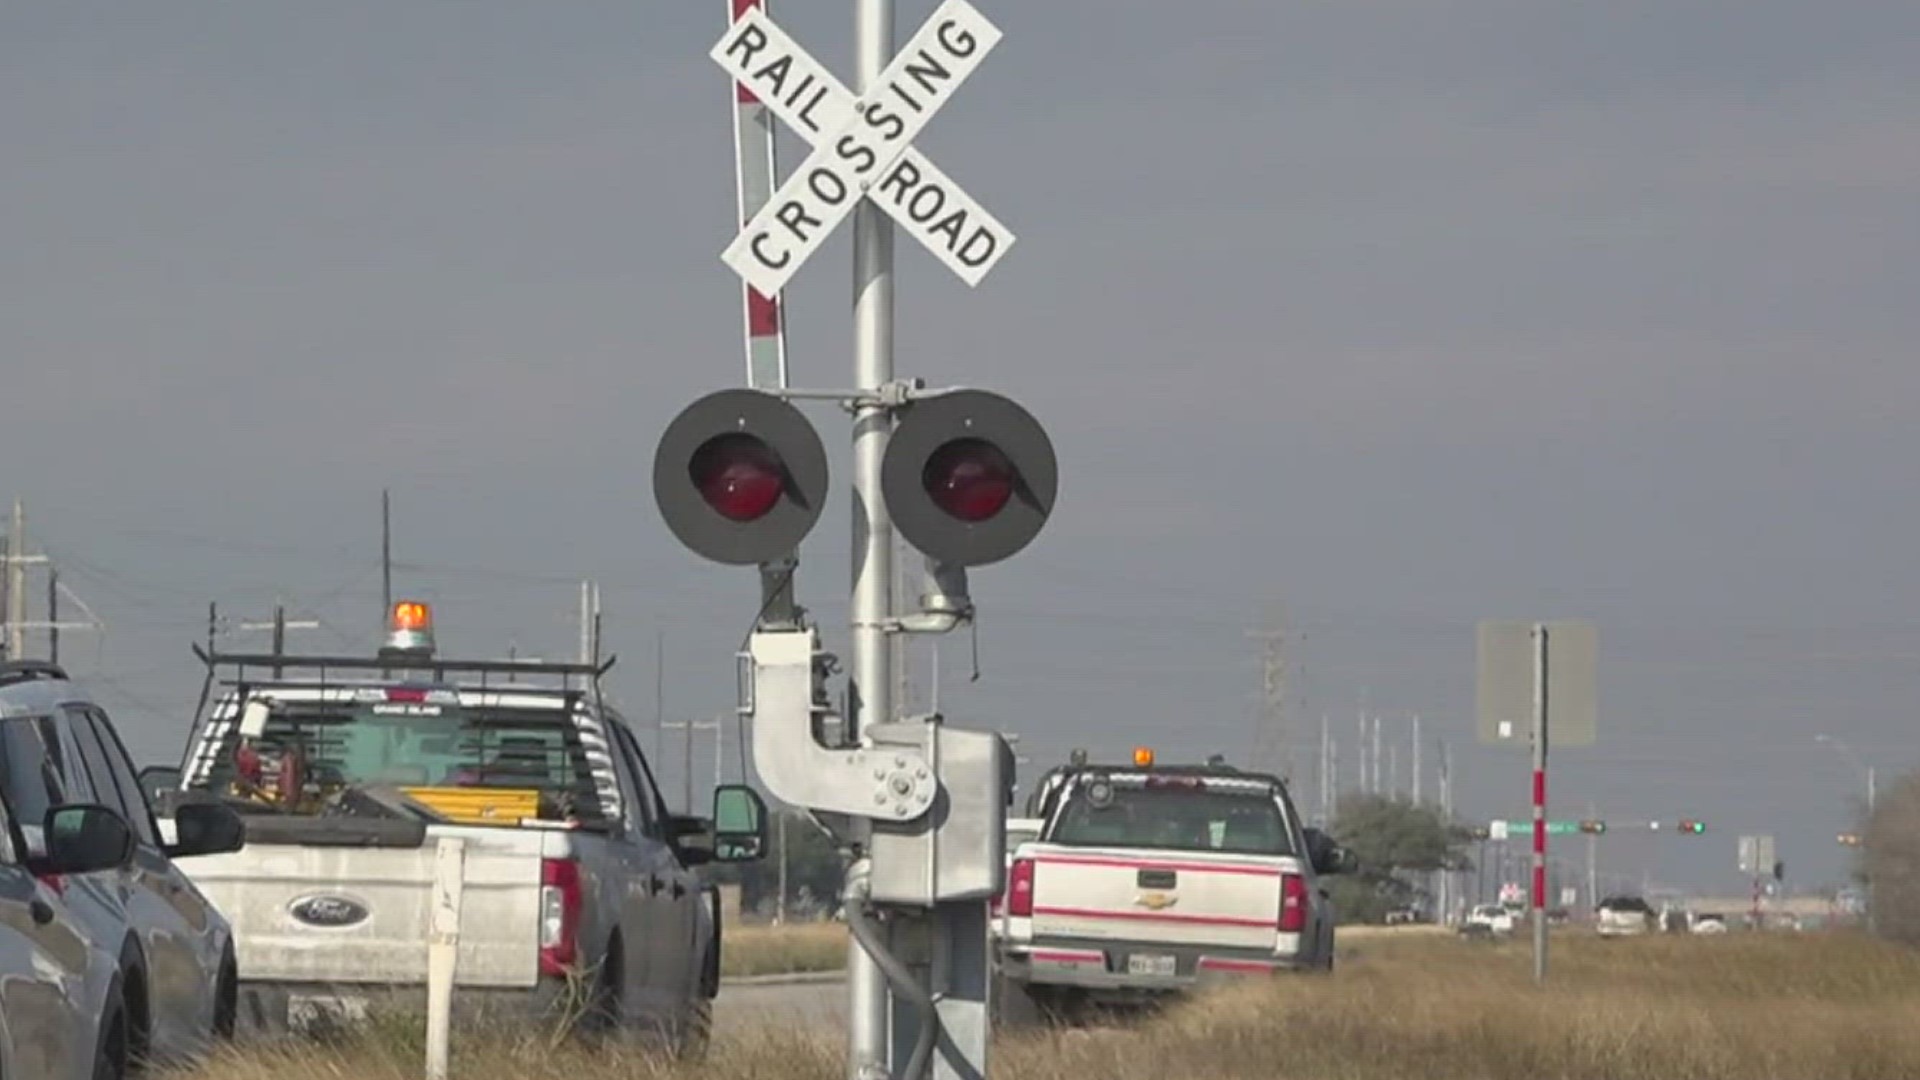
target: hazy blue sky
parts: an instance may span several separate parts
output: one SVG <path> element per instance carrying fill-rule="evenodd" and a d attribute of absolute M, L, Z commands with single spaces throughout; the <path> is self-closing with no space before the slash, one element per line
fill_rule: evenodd
<path fill-rule="evenodd" d="M 1082 743 L 1116 754 L 1143 739 L 1176 756 L 1248 749 L 1257 702 L 1258 652 L 1242 634 L 1283 601 L 1295 667 L 1289 708 L 1304 739 L 1328 712 L 1350 767 L 1355 710 L 1365 701 L 1456 745 L 1462 811 L 1481 817 L 1524 810 L 1523 762 L 1472 747 L 1472 623 L 1483 616 L 1592 616 L 1603 631 L 1602 742 L 1562 756 L 1554 794 L 1620 819 L 1699 815 L 1715 830 L 1701 840 L 1608 836 L 1607 868 L 1735 891 L 1734 834 L 1771 829 L 1796 877 L 1834 876 L 1855 778 L 1813 735 L 1832 731 L 1891 773 L 1913 763 L 1920 684 L 1920 518 L 1911 481 L 1919 452 L 1920 8 L 1909 2 L 1255 3 L 1242 0 L 1028 4 L 981 0 L 1008 37 L 921 144 L 1022 238 L 991 280 L 970 292 L 920 252 L 902 251 L 901 373 L 997 387 L 1027 402 L 1055 433 L 1064 477 L 1056 520 L 1027 554 L 976 574 L 984 678 L 965 683 L 963 640 L 943 647 L 954 721 L 1017 730 L 1040 763 Z M 331 624 L 306 644 L 368 648 L 378 616 L 377 491 L 394 488 L 401 587 L 438 601 L 444 646 L 471 651 L 570 650 L 575 580 L 600 579 L 628 711 L 651 722 L 654 632 L 667 634 L 666 702 L 674 716 L 725 709 L 756 583 L 683 553 L 657 520 L 647 483 L 656 434 L 687 399 L 741 377 L 736 285 L 718 258 L 734 219 L 728 86 L 704 55 L 724 25 L 725 1 L 60 3 L 13 4 L 0 19 L 1 490 L 28 498 L 33 529 L 111 632 L 67 643 L 145 756 L 175 753 L 199 682 L 187 651 L 210 597 L 252 616 L 281 596 Z M 818 386 L 849 381 L 849 276 L 844 236 L 790 290 L 795 378 Z M 801 591 L 839 638 L 847 567 L 843 497 L 810 543 Z M 826 62 L 848 72 L 851 4 L 785 0 L 774 15 Z M 830 446 L 846 442 L 838 413 L 818 411 Z M 902 3 L 902 34 L 933 5 Z"/>

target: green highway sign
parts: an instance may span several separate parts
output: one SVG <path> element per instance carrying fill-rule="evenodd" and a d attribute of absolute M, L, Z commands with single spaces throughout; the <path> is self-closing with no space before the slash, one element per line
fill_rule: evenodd
<path fill-rule="evenodd" d="M 1490 824 L 1490 832 L 1493 839 L 1501 839 L 1503 830 L 1509 837 L 1532 837 L 1534 823 L 1530 820 L 1495 821 Z M 1579 834 L 1580 830 L 1578 821 L 1556 821 L 1546 821 L 1548 836 Z"/>

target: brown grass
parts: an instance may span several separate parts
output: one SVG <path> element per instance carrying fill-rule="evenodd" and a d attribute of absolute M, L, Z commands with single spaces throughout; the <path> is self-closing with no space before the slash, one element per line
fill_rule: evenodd
<path fill-rule="evenodd" d="M 723 978 L 762 975 L 843 970 L 847 956 L 848 932 L 844 924 L 824 921 L 820 923 L 791 923 L 781 926 L 759 925 L 734 925 L 724 930 L 721 961 Z"/>
<path fill-rule="evenodd" d="M 1525 943 L 1472 943 L 1427 935 L 1376 938 L 1357 948 L 1334 976 L 1242 984 L 1137 1023 L 1080 1031 L 1041 1031 L 1003 1037 L 995 1051 L 996 1080 L 1227 1080 L 1787 1080 L 1887 1080 L 1920 1075 L 1920 955 L 1856 936 L 1736 934 L 1718 938 L 1652 938 L 1611 942 L 1570 934 L 1555 940 L 1552 986 L 1534 988 Z M 552 1053 L 544 1042 L 503 1040 L 458 1046 L 454 1080 L 833 1080 L 843 1074 L 841 1035 L 780 1026 L 719 1038 L 708 1064 L 677 1070 L 643 1054 Z M 282 1080 L 289 1076 L 367 1080 L 412 1080 L 421 1073 L 410 1041 L 379 1040 L 349 1050 L 242 1051 L 192 1074 L 192 1080 Z"/>

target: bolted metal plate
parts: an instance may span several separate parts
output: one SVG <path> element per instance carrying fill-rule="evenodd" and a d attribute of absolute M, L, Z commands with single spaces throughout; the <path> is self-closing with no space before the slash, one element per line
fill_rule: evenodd
<path fill-rule="evenodd" d="M 829 481 L 827 458 L 821 440 L 810 422 L 792 404 L 756 389 L 727 389 L 705 396 L 683 410 L 666 429 L 656 451 L 653 481 L 657 505 L 671 532 L 691 550 L 712 561 L 735 565 L 762 563 L 790 554 L 815 524 L 823 509 Z M 754 434 L 778 456 L 786 475 L 781 495 L 767 515 L 750 522 L 733 521 L 714 510 L 701 495 L 690 470 L 695 453 L 713 438 L 732 433 Z"/>
<path fill-rule="evenodd" d="M 1037 420 L 1020 405 L 1001 395 L 979 390 L 961 390 L 915 400 L 904 412 L 892 436 L 882 466 L 882 492 L 897 531 L 918 550 L 939 561 L 956 566 L 976 566 L 1000 561 L 1020 551 L 1037 535 L 1053 509 L 1057 488 L 1057 460 L 1050 440 Z M 970 437 L 996 445 L 1012 464 L 1017 474 L 1013 494 L 1004 509 L 984 523 L 966 523 L 940 509 L 923 487 L 923 472 L 931 455 L 949 442 Z"/>

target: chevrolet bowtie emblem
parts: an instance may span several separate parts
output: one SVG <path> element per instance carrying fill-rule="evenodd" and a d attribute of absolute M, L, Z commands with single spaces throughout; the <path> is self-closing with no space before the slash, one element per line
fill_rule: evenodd
<path fill-rule="evenodd" d="M 1177 903 L 1177 897 L 1170 893 L 1141 893 L 1136 899 L 1135 904 L 1156 911 L 1170 907 Z"/>

